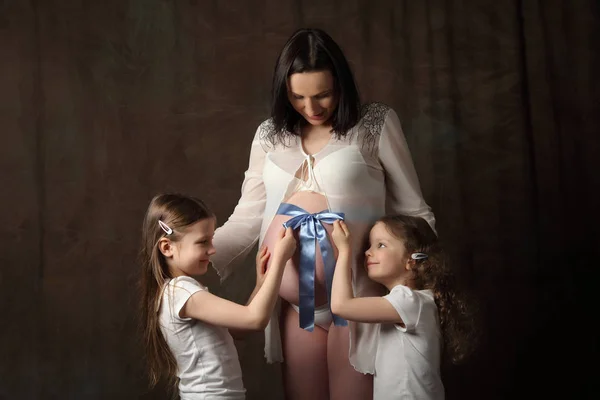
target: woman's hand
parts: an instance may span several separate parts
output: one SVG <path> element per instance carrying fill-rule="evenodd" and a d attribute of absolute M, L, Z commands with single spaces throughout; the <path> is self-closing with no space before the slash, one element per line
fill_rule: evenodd
<path fill-rule="evenodd" d="M 267 270 L 267 264 L 270 257 L 270 254 L 266 245 L 263 245 L 257 254 L 256 259 L 256 288 L 260 288 L 264 282 Z"/>

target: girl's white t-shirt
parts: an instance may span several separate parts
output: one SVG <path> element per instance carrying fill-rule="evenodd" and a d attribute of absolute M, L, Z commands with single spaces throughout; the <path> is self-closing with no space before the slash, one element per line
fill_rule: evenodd
<path fill-rule="evenodd" d="M 404 323 L 404 328 L 398 324 L 380 324 L 374 379 L 374 400 L 420 399 L 425 400 L 444 400 L 444 388 L 441 380 L 440 369 L 440 361 L 442 340 L 438 317 L 438 312 L 432 292 L 428 290 L 414 290 L 402 285 L 397 285 L 384 298 L 388 300 L 396 310 Z"/>
<path fill-rule="evenodd" d="M 180 311 L 191 296 L 198 291 L 209 290 L 191 277 L 181 276 L 169 281 L 165 285 L 158 312 L 161 330 L 177 362 L 178 370 L 180 399 L 184 400 L 211 399 L 245 399 L 245 392 L 237 350 L 234 344 L 233 339 L 226 328 L 213 325 L 189 318 L 183 318 L 179 316 Z"/>

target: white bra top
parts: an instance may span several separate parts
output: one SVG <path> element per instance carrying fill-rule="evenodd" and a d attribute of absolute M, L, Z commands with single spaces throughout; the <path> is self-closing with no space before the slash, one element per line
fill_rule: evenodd
<path fill-rule="evenodd" d="M 321 189 L 317 180 L 315 176 L 314 165 L 314 157 L 310 155 L 306 155 L 306 158 L 304 162 L 301 167 L 301 177 L 298 179 L 298 183 L 294 191 L 305 191 L 314 192 L 322 195 L 327 197 L 325 192 Z"/>

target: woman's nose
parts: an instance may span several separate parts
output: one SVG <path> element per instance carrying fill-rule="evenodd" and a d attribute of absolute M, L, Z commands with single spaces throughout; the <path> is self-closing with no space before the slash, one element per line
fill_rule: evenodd
<path fill-rule="evenodd" d="M 318 114 L 317 106 L 312 99 L 308 99 L 305 104 L 305 111 L 311 116 Z"/>

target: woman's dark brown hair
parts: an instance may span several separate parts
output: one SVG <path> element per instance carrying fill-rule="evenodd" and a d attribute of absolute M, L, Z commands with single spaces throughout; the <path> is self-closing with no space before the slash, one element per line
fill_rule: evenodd
<path fill-rule="evenodd" d="M 300 29 L 292 35 L 284 46 L 277 60 L 273 77 L 271 115 L 273 124 L 273 128 L 268 137 L 274 144 L 278 138 L 290 133 L 295 134 L 298 124 L 303 121 L 303 117 L 295 111 L 288 99 L 288 78 L 293 74 L 297 73 L 321 71 L 330 71 L 334 80 L 334 92 L 338 99 L 338 104 L 332 119 L 332 131 L 339 136 L 343 136 L 353 127 L 357 124 L 360 118 L 360 101 L 358 91 L 348 62 L 339 46 L 327 33 L 318 29 Z"/>

